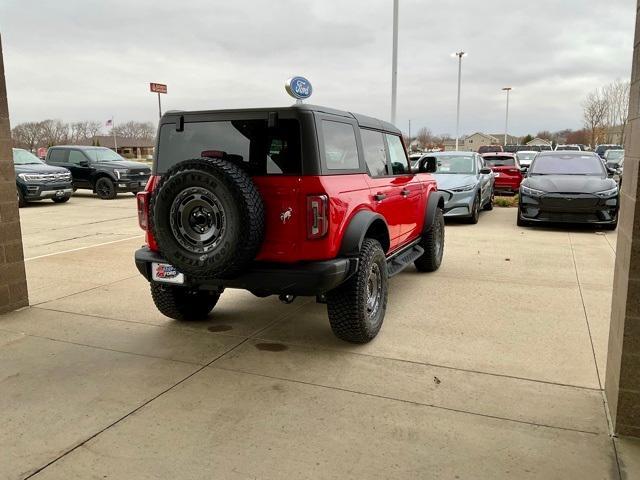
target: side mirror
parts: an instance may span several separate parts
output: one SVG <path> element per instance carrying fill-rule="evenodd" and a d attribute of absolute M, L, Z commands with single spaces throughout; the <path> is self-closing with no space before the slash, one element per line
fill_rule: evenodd
<path fill-rule="evenodd" d="M 528 169 L 528 167 L 520 167 L 520 171 L 523 175 L 527 173 Z"/>
<path fill-rule="evenodd" d="M 480 174 L 486 175 L 492 173 L 492 169 L 488 167 L 483 167 L 482 169 L 481 167 Z"/>
<path fill-rule="evenodd" d="M 608 176 L 611 177 L 613 177 L 617 172 L 617 170 L 609 167 L 607 167 Z"/>
<path fill-rule="evenodd" d="M 80 166 L 85 167 L 89 167 L 90 165 L 89 161 L 85 160 L 81 160 L 79 163 Z"/>
<path fill-rule="evenodd" d="M 437 170 L 437 159 L 434 157 L 426 157 L 420 160 L 419 167 L 419 173 L 435 173 Z"/>

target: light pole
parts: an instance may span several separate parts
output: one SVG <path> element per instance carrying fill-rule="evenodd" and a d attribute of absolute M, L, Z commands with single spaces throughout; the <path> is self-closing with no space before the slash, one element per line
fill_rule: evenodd
<path fill-rule="evenodd" d="M 509 112 L 509 96 L 510 92 L 512 89 L 512 87 L 506 87 L 502 88 L 502 90 L 507 92 L 506 103 L 506 114 L 505 127 L 504 144 L 506 147 L 507 143 L 508 132 Z"/>
<path fill-rule="evenodd" d="M 396 119 L 396 111 L 397 89 L 397 78 L 398 34 L 398 22 L 399 0 L 394 0 L 393 7 L 393 33 L 392 56 L 392 81 L 391 104 L 391 123 L 395 125 Z"/>
<path fill-rule="evenodd" d="M 467 54 L 463 51 L 459 51 L 454 54 L 453 55 L 458 57 L 459 61 L 458 70 L 458 76 L 457 99 L 457 105 L 456 128 L 456 152 L 459 148 L 459 135 L 460 113 L 460 107 L 461 85 L 461 72 L 462 58 Z"/>

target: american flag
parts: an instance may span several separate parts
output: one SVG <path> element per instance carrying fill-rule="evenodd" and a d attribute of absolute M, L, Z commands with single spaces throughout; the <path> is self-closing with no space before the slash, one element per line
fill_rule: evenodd
<path fill-rule="evenodd" d="M 112 119 L 108 119 L 106 122 L 106 126 L 109 127 L 111 127 L 113 125 L 113 121 Z"/>

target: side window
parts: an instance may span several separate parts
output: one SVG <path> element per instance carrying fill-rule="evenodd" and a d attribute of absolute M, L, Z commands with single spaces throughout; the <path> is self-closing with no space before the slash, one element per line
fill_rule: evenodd
<path fill-rule="evenodd" d="M 389 152 L 393 175 L 405 175 L 411 173 L 408 161 L 404 147 L 399 136 L 387 134 L 385 134 L 388 144 Z"/>
<path fill-rule="evenodd" d="M 383 134 L 375 131 L 360 129 L 364 152 L 364 157 L 370 177 L 379 177 L 389 175 L 388 170 L 388 166 L 385 149 Z"/>
<path fill-rule="evenodd" d="M 359 167 L 359 162 L 354 127 L 350 124 L 325 120 L 322 121 L 325 158 L 324 158 L 327 169 L 332 170 L 357 170 Z"/>
<path fill-rule="evenodd" d="M 60 164 L 67 163 L 68 151 L 63 149 L 50 149 L 48 157 L 47 162 L 51 164 Z"/>
<path fill-rule="evenodd" d="M 484 166 L 484 162 L 481 156 L 476 156 L 477 170 L 478 174 L 480 171 Z"/>
<path fill-rule="evenodd" d="M 77 150 L 70 150 L 69 153 L 68 162 L 75 165 L 79 165 L 82 161 L 87 161 L 87 159 L 82 152 L 81 152 Z"/>

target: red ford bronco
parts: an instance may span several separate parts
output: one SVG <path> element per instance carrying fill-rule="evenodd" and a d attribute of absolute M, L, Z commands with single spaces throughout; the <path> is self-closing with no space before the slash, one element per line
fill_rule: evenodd
<path fill-rule="evenodd" d="M 285 108 L 186 112 L 168 112 L 161 118 L 152 174 L 144 192 L 139 193 L 137 199 L 140 226 L 146 231 L 146 246 L 135 252 L 136 266 L 150 283 L 153 300 L 162 314 L 178 320 L 201 320 L 210 313 L 225 288 L 244 288 L 260 298 L 275 294 L 288 304 L 297 296 L 314 296 L 327 305 L 329 321 L 335 336 L 351 342 L 364 343 L 373 339 L 381 328 L 387 305 L 388 279 L 412 263 L 421 272 L 436 271 L 442 262 L 444 243 L 443 199 L 430 172 L 437 170 L 433 157 L 425 158 L 415 174 L 411 171 L 400 131 L 389 123 L 360 115 L 304 103 Z"/>

